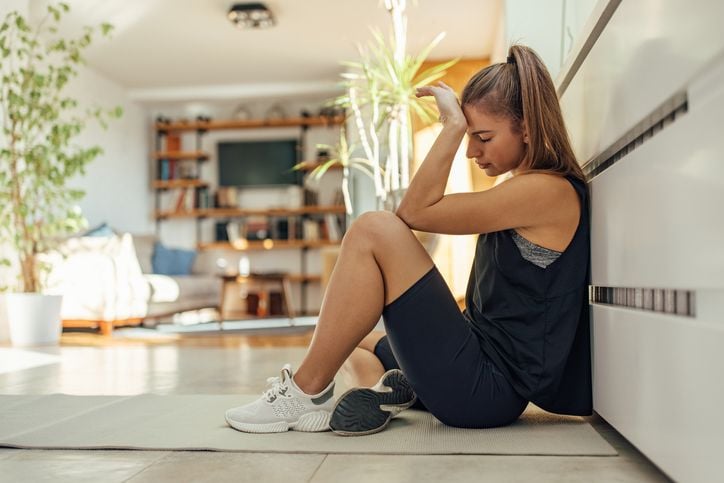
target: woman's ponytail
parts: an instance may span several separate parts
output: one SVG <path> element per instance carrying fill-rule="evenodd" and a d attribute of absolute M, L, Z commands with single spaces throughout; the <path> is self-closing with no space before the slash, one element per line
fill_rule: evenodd
<path fill-rule="evenodd" d="M 582 179 L 586 179 L 572 150 L 561 112 L 554 84 L 544 64 L 532 49 L 521 45 L 512 45 L 509 50 L 506 62 L 489 66 L 473 76 L 464 89 L 461 101 L 463 105 L 480 105 L 494 114 L 505 114 L 513 121 L 514 129 L 527 130 L 528 137 L 527 152 L 520 166 L 521 172 L 542 171 L 562 175 L 572 174 Z"/>

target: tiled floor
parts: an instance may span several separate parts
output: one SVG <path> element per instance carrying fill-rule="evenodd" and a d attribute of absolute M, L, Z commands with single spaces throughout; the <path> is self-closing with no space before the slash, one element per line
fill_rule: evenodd
<path fill-rule="evenodd" d="M 589 421 L 620 453 L 615 457 L 487 456 L 405 456 L 188 452 L 126 451 L 52 451 L 0 449 L 0 481 L 35 482 L 49 481 L 138 482 L 188 481 L 345 482 L 367 481 L 434 482 L 450 481 L 625 482 L 669 481 L 666 477 L 601 418 L 594 416 Z M 128 395 L 148 392 L 162 394 L 207 393 L 212 394 L 244 394 L 262 392 L 267 377 L 277 374 L 284 362 L 300 364 L 311 334 L 308 328 L 253 336 L 228 335 L 224 337 L 201 335 L 144 339 L 109 339 L 87 334 L 65 334 L 60 348 L 21 350 L 0 346 L 0 394 L 45 394 L 50 393 Z M 341 378 L 338 382 L 339 394 L 347 388 Z"/>

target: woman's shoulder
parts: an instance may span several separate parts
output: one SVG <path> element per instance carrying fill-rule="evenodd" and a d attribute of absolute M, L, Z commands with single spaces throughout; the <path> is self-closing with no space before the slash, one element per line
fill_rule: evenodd
<path fill-rule="evenodd" d="M 555 203 L 562 202 L 573 199 L 577 201 L 578 195 L 577 191 L 573 184 L 578 179 L 573 176 L 567 176 L 541 171 L 528 171 L 508 178 L 504 183 L 515 183 L 520 188 L 529 193 L 529 197 L 533 199 L 544 200 Z"/>
<path fill-rule="evenodd" d="M 526 201 L 539 215 L 533 223 L 515 227 L 519 234 L 537 245 L 557 251 L 563 251 L 575 233 L 579 221 L 581 210 L 581 199 L 577 190 L 574 186 L 575 180 L 571 180 L 562 175 L 530 172 L 524 175 L 518 174 L 505 182 L 518 183 L 518 191 L 525 192 Z"/>

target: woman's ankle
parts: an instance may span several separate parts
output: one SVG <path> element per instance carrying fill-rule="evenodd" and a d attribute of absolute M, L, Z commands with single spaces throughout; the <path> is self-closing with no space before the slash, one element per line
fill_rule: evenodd
<path fill-rule="evenodd" d="M 332 380 L 328 380 L 309 378 L 304 377 L 304 375 L 294 374 L 293 380 L 298 389 L 299 389 L 307 395 L 312 396 L 319 394 L 327 388 Z"/>

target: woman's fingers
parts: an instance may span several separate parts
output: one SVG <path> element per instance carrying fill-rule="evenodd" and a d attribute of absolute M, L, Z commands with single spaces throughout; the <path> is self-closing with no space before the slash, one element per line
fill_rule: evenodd
<path fill-rule="evenodd" d="M 419 97 L 434 95 L 433 88 L 432 86 L 422 86 L 424 87 L 417 88 L 416 91 L 416 96 Z"/>
<path fill-rule="evenodd" d="M 436 85 L 427 85 L 416 89 L 416 97 L 434 96 L 437 107 L 442 119 L 450 119 L 464 116 L 463 115 L 457 96 L 453 90 L 443 82 L 439 81 Z"/>
<path fill-rule="evenodd" d="M 434 96 L 437 90 L 438 93 L 445 91 L 454 92 L 452 88 L 440 80 L 436 85 L 429 85 L 417 88 L 416 91 L 416 96 L 419 97 L 432 95 Z"/>

